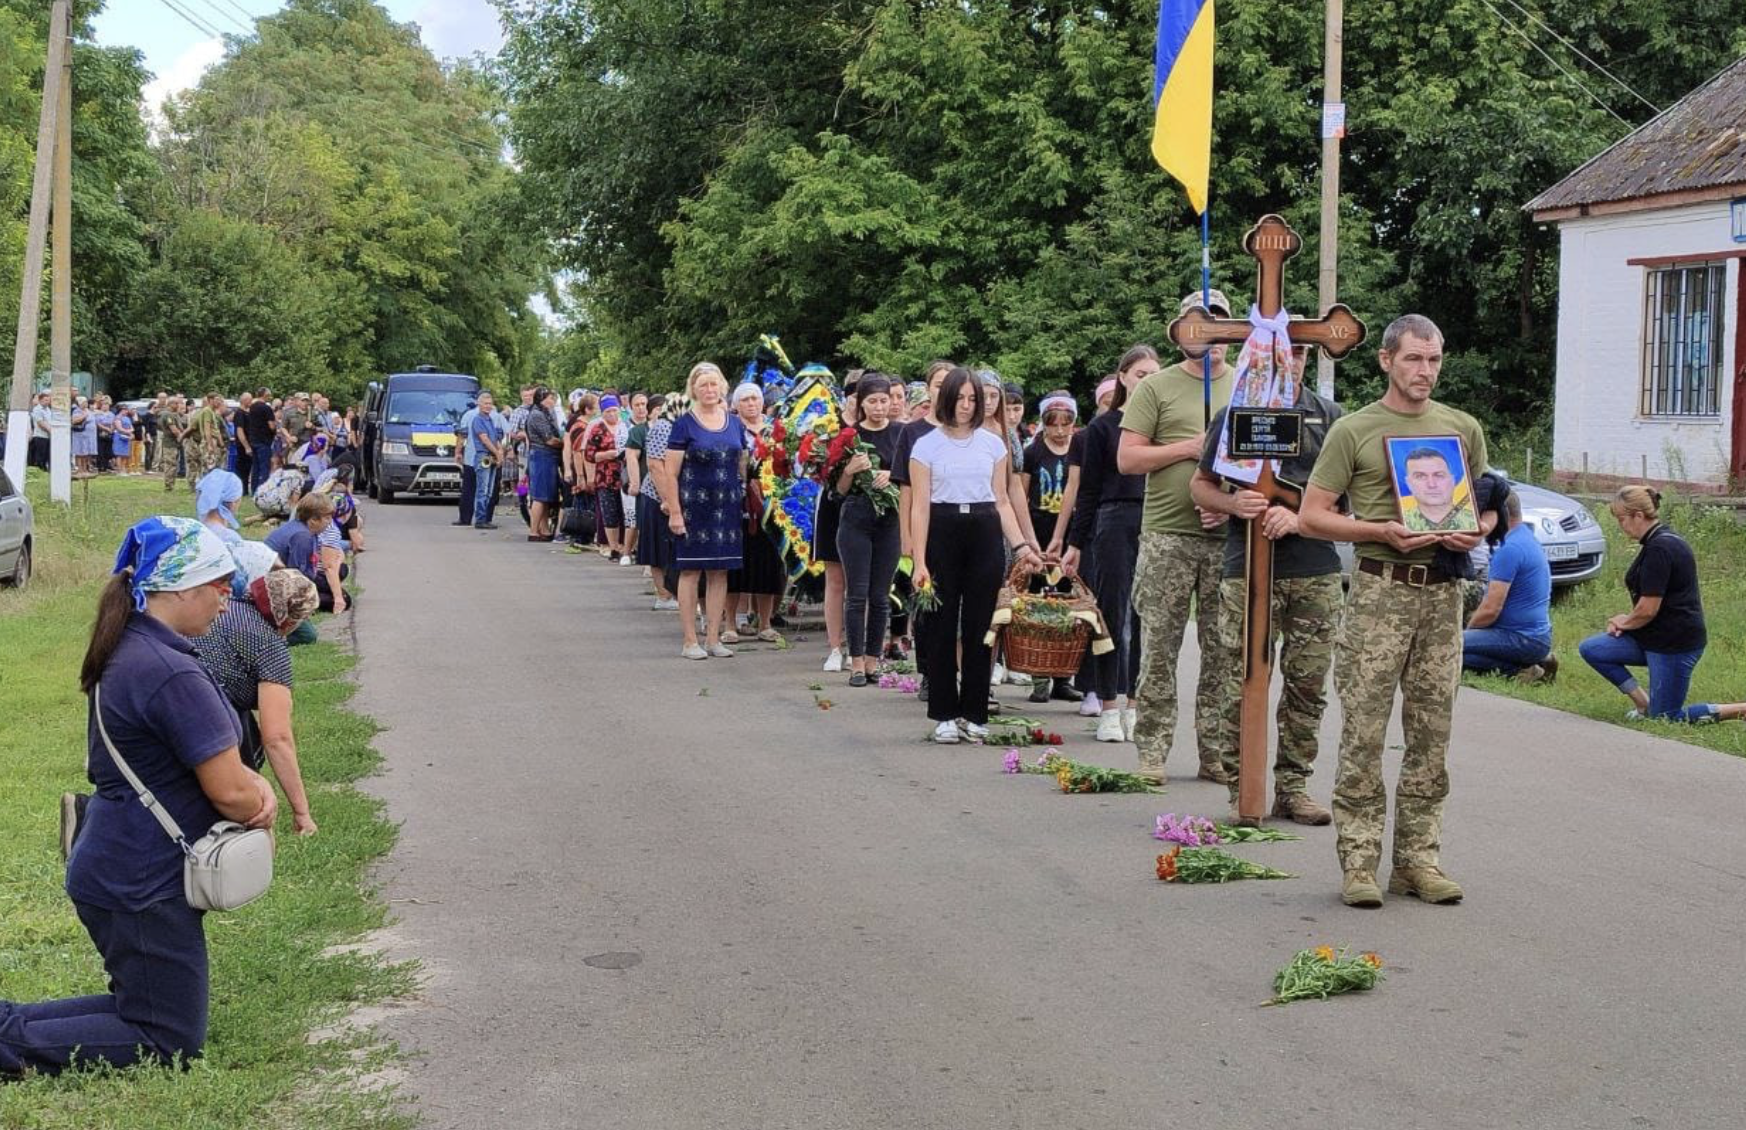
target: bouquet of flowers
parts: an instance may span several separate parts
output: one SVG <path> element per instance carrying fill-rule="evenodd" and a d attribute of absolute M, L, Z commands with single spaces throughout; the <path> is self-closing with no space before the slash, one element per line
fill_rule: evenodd
<path fill-rule="evenodd" d="M 888 482 L 882 489 L 874 486 L 874 472 L 882 470 L 878 453 L 872 446 L 860 440 L 856 429 L 849 427 L 843 429 L 827 444 L 822 467 L 821 482 L 828 486 L 833 485 L 840 476 L 843 466 L 855 455 L 866 455 L 872 464 L 871 469 L 859 472 L 853 477 L 851 489 L 870 498 L 877 514 L 883 514 L 895 509 L 900 498 L 898 487 Z"/>
<path fill-rule="evenodd" d="M 1216 846 L 1220 844 L 1294 841 L 1302 838 L 1277 829 L 1216 823 L 1206 818 L 1191 816 L 1177 817 L 1173 812 L 1157 816 L 1153 837 L 1159 840 L 1180 844 L 1187 847 Z"/>
<path fill-rule="evenodd" d="M 1274 979 L 1274 995 L 1265 1004 L 1276 1005 L 1307 999 L 1324 999 L 1341 993 L 1370 990 L 1381 978 L 1382 961 L 1376 953 L 1368 952 L 1352 957 L 1344 949 L 1337 953 L 1328 945 L 1299 951 Z"/>
<path fill-rule="evenodd" d="M 917 612 L 929 612 L 937 610 L 940 606 L 940 599 L 930 577 L 914 589 L 912 599 L 913 610 Z"/>
<path fill-rule="evenodd" d="M 1012 602 L 1012 622 L 1061 634 L 1071 634 L 1074 630 L 1075 622 L 1071 607 L 1066 600 L 1047 594 L 1017 596 Z"/>
<path fill-rule="evenodd" d="M 1009 747 L 1005 752 L 1003 763 L 1003 772 L 1010 774 L 1032 774 L 1053 776 L 1060 765 L 1066 763 L 1057 749 L 1050 747 L 1031 765 L 1025 764 L 1017 748 Z"/>
<path fill-rule="evenodd" d="M 1289 879 L 1293 875 L 1237 858 L 1217 847 L 1184 847 L 1179 845 L 1166 854 L 1156 857 L 1156 874 L 1161 881 L 1196 884 L 1203 883 L 1219 883 L 1247 879 Z"/>
<path fill-rule="evenodd" d="M 1134 773 L 1065 760 L 1057 763 L 1054 776 L 1062 793 L 1161 793 L 1163 790 L 1144 777 Z"/>
<path fill-rule="evenodd" d="M 1010 746 L 1044 745 L 1060 745 L 1064 740 L 1060 734 L 1046 731 L 1035 720 L 1017 717 L 990 719 L 989 727 L 991 740 Z"/>

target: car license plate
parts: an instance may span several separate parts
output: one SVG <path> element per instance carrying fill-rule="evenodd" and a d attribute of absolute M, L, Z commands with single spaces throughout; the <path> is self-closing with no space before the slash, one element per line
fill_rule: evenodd
<path fill-rule="evenodd" d="M 461 481 L 458 476 L 447 476 L 431 475 L 422 480 L 424 485 L 440 489 L 451 488 L 458 488 Z"/>
<path fill-rule="evenodd" d="M 1564 543 L 1562 544 L 1551 544 L 1544 547 L 1549 561 L 1559 561 L 1574 560 L 1579 556 L 1578 547 L 1575 543 Z"/>

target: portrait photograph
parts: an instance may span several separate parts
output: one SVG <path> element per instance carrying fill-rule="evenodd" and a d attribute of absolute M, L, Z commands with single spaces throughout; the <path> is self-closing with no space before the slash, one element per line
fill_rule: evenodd
<path fill-rule="evenodd" d="M 1472 497 L 1471 481 L 1461 437 L 1452 435 L 1389 437 L 1386 442 L 1400 521 L 1411 533 L 1475 533 L 1480 529 Z"/>

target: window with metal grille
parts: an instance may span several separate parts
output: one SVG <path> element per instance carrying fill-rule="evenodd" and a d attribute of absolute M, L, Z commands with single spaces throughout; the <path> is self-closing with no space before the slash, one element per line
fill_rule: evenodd
<path fill-rule="evenodd" d="M 1721 336 L 1724 322 L 1725 264 L 1719 262 L 1676 265 L 1647 270 L 1640 413 L 1646 416 L 1684 416 L 1717 417 L 1720 411 L 1719 391 L 1722 362 Z"/>

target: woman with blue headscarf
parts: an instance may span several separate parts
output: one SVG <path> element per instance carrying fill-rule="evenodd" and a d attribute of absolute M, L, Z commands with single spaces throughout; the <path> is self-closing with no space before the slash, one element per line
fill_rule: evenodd
<path fill-rule="evenodd" d="M 90 701 L 88 728 L 88 775 L 97 791 L 83 807 L 70 793 L 63 801 L 63 845 L 71 844 L 65 890 L 104 961 L 108 993 L 32 1004 L 0 1001 L 0 1076 L 59 1072 L 73 1066 L 100 1064 L 122 1067 L 144 1060 L 172 1063 L 200 1056 L 206 1035 L 209 985 L 202 912 L 189 907 L 183 890 L 183 852 L 154 818 L 107 750 L 104 731 L 156 802 L 192 836 L 225 819 L 270 829 L 278 809 L 273 787 L 239 759 L 241 727 L 223 692 L 199 662 L 188 638 L 203 635 L 227 606 L 234 563 L 224 544 L 193 518 L 148 517 L 128 531 L 101 599 L 79 680 Z"/>
<path fill-rule="evenodd" d="M 196 485 L 195 509 L 197 518 L 212 533 L 227 544 L 241 541 L 235 509 L 243 494 L 244 489 L 241 477 L 227 470 L 215 468 L 202 476 Z"/>

